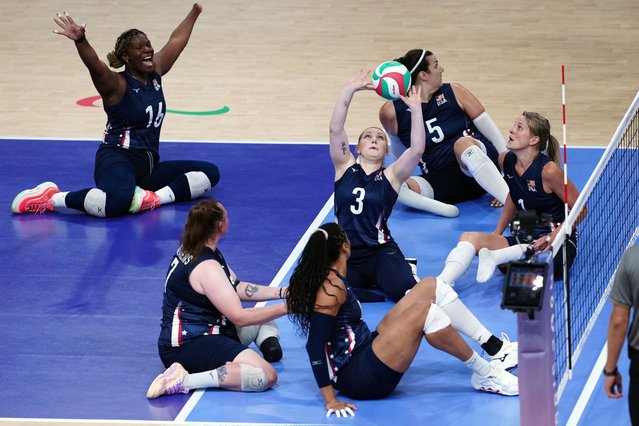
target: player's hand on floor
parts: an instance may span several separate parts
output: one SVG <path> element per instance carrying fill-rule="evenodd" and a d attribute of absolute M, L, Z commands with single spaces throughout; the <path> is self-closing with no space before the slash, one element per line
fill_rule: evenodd
<path fill-rule="evenodd" d="M 490 203 L 490 206 L 495 208 L 499 208 L 503 207 L 503 203 L 501 203 L 498 199 L 494 198 Z"/>
<path fill-rule="evenodd" d="M 326 417 L 330 417 L 334 413 L 338 418 L 342 417 L 355 416 L 354 409 L 356 412 L 357 408 L 354 404 L 344 402 L 334 399 L 325 405 L 327 410 Z"/>

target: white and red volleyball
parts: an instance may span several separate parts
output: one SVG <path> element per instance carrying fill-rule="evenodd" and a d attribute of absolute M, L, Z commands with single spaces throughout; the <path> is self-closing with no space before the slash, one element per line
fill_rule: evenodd
<path fill-rule="evenodd" d="M 391 100 L 396 100 L 407 93 L 411 85 L 411 77 L 407 68 L 401 63 L 394 61 L 387 61 L 379 65 L 374 72 L 372 78 L 374 88 L 377 94 L 386 99 Z"/>

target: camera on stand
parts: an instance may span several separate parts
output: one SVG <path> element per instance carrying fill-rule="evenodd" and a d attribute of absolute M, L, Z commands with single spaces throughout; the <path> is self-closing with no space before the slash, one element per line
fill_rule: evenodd
<path fill-rule="evenodd" d="M 512 233 L 520 244 L 527 244 L 524 260 L 510 262 L 507 266 L 506 278 L 504 283 L 501 307 L 518 312 L 527 312 L 530 318 L 534 318 L 534 311 L 542 310 L 544 288 L 549 280 L 549 266 L 552 261 L 552 251 L 547 251 L 535 253 L 533 245 L 535 239 L 534 234 L 535 228 L 540 225 L 550 225 L 552 219 L 546 213 L 539 218 L 534 210 L 520 211 L 511 224 Z M 525 231 L 525 242 L 519 239 L 520 230 Z"/>

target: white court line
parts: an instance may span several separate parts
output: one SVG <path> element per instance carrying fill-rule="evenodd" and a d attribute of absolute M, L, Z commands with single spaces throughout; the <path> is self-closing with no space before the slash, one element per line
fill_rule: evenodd
<path fill-rule="evenodd" d="M 310 236 L 324 221 L 329 212 L 333 209 L 334 201 L 334 195 L 332 194 L 314 220 L 309 226 L 292 251 L 278 272 L 269 285 L 278 287 L 284 278 L 288 273 L 301 253 Z M 191 396 L 185 405 L 175 419 L 174 422 L 181 423 L 185 422 L 187 418 L 195 407 L 197 403 L 204 394 L 204 390 L 196 390 Z M 267 302 L 259 302 L 255 306 L 264 306 Z"/>
<path fill-rule="evenodd" d="M 581 418 L 591 396 L 596 386 L 605 364 L 607 349 L 607 341 L 602 349 L 584 388 L 566 424 L 568 426 L 576 426 Z"/>

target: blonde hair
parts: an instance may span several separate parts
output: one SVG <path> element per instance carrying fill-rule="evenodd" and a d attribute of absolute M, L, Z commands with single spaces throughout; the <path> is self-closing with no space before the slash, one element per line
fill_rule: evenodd
<path fill-rule="evenodd" d="M 549 121 L 539 113 L 523 111 L 522 115 L 525 119 L 531 135 L 539 137 L 540 141 L 538 145 L 540 153 L 541 152 L 545 151 L 550 159 L 560 165 L 561 163 L 559 144 L 557 140 L 550 132 L 551 127 Z"/>

